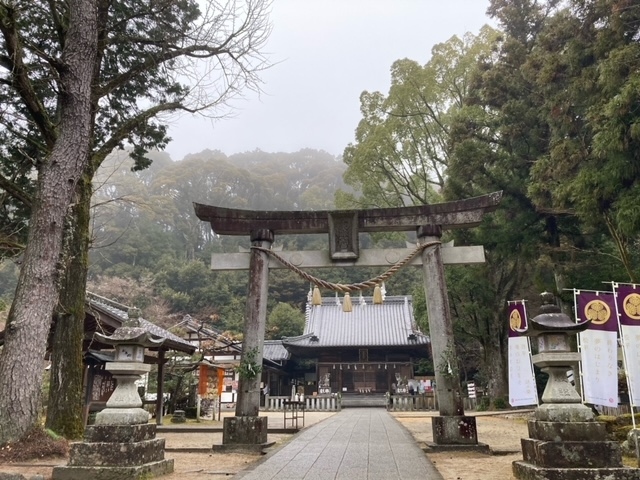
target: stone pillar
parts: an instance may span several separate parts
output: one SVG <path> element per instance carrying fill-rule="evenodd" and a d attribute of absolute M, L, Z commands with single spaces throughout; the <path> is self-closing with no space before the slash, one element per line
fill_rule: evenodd
<path fill-rule="evenodd" d="M 434 445 L 478 446 L 475 417 L 465 416 L 461 394 L 452 324 L 440 244 L 422 250 L 423 275 L 431 344 L 435 374 L 436 390 L 440 416 L 432 418 Z M 417 235 L 421 244 L 441 240 L 442 228 L 438 225 L 426 225 L 418 228 Z"/>
<path fill-rule="evenodd" d="M 244 328 L 243 333 L 243 346 L 242 357 L 243 361 L 253 355 L 255 364 L 262 367 L 264 337 L 265 333 L 268 289 L 268 268 L 269 258 L 267 254 L 259 250 L 252 249 L 250 261 L 250 275 Z M 253 378 L 240 378 L 239 383 L 235 417 L 225 418 L 223 433 L 223 444 L 262 444 L 267 442 L 267 417 L 259 417 L 261 375 L 259 371 Z M 274 239 L 273 232 L 266 229 L 259 229 L 251 232 L 251 245 L 269 249 Z"/>

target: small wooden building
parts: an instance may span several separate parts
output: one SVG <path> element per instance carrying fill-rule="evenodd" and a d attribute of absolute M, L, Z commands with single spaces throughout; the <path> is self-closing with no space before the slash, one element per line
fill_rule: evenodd
<path fill-rule="evenodd" d="M 316 395 L 339 393 L 343 395 L 380 395 L 393 391 L 398 383 L 414 377 L 414 364 L 418 359 L 431 357 L 429 337 L 421 332 L 414 320 L 411 296 L 387 296 L 382 304 L 373 304 L 372 297 L 354 297 L 352 312 L 346 312 L 337 298 L 323 298 L 321 306 L 308 303 L 304 331 L 302 336 L 284 338 L 282 342 L 293 358 L 316 359 L 315 372 L 304 374 L 305 395 Z"/>

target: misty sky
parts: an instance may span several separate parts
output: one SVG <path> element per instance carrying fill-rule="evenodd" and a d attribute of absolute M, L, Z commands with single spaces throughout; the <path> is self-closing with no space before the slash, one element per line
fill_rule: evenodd
<path fill-rule="evenodd" d="M 359 96 L 365 90 L 387 93 L 390 85 L 390 68 L 395 59 L 408 58 L 423 64 L 429 60 L 431 47 L 454 36 L 470 32 L 477 34 L 482 26 L 490 21 L 485 13 L 490 0 L 273 0 L 271 20 L 273 30 L 265 50 L 274 65 L 262 74 L 264 93 L 259 97 L 249 92 L 245 99 L 234 102 L 234 117 L 216 121 L 184 115 L 170 127 L 169 134 L 173 139 L 166 150 L 175 161 L 190 153 L 197 153 L 207 148 L 220 150 L 228 155 L 258 149 L 268 152 L 293 152 L 305 147 L 324 150 L 334 155 L 341 155 L 345 147 L 354 140 L 354 132 L 360 119 Z"/>

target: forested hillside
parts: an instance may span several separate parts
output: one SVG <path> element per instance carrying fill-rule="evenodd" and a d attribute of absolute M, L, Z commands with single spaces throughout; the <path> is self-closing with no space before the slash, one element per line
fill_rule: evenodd
<path fill-rule="evenodd" d="M 239 247 L 249 248 L 249 238 L 216 236 L 210 227 L 195 216 L 192 202 L 244 209 L 275 210 L 305 210 L 333 208 L 334 193 L 339 189 L 347 189 L 342 180 L 345 164 L 324 151 L 304 150 L 295 153 L 270 153 L 255 151 L 228 156 L 216 151 L 205 151 L 174 162 L 164 153 L 151 153 L 153 162 L 147 170 L 131 172 L 132 160 L 124 153 L 110 157 L 98 173 L 93 211 L 93 238 L 90 253 L 89 290 L 127 304 L 140 306 L 147 317 L 167 326 L 177 323 L 185 313 L 209 323 L 236 336 L 242 331 L 248 272 L 210 272 L 210 253 L 237 252 Z M 270 273 L 269 313 L 280 303 L 292 305 L 302 315 L 309 287 L 308 283 L 287 270 L 277 270 Z M 275 243 L 287 249 L 327 249 L 326 235 L 277 236 Z M 338 269 L 319 273 L 338 282 L 359 281 L 369 273 Z M 269 324 L 270 336 L 279 337 L 286 328 Z M 284 322 L 283 315 L 275 314 L 272 321 Z M 303 325 L 299 322 L 297 334 Z"/>

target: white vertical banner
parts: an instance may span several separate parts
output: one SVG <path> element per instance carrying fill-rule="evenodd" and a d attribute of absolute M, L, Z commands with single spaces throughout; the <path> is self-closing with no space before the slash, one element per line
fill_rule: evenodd
<path fill-rule="evenodd" d="M 527 329 L 526 309 L 523 301 L 508 301 L 509 323 L 508 354 L 509 370 L 509 402 L 511 406 L 538 405 L 538 399 L 532 362 L 529 337 L 523 335 Z"/>
<path fill-rule="evenodd" d="M 614 283 L 615 304 L 619 322 L 620 330 L 621 342 L 631 405 L 638 407 L 640 406 L 640 286 L 631 284 L 618 284 Z"/>
<path fill-rule="evenodd" d="M 615 305 L 613 293 L 607 292 L 574 290 L 574 297 L 576 317 L 580 321 L 590 320 L 589 327 L 578 335 L 579 348 L 581 356 L 582 374 L 582 383 L 584 395 L 584 402 L 602 406 L 613 407 L 618 407 L 617 343 L 617 322 L 614 315 Z"/>

